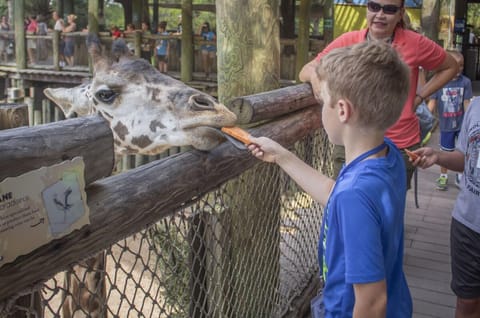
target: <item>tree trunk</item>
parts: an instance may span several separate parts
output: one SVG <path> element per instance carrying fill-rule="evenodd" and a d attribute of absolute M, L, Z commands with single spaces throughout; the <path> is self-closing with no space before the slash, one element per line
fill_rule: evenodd
<path fill-rule="evenodd" d="M 219 316 L 258 317 L 276 317 L 273 303 L 279 284 L 280 212 L 276 200 L 265 202 L 263 193 L 248 191 L 254 188 L 245 185 L 266 182 L 258 176 L 275 175 L 263 170 L 273 170 L 277 168 L 270 165 L 263 165 L 258 168 L 243 175 L 244 186 L 239 189 L 238 184 L 231 184 L 231 193 L 239 193 L 226 205 L 237 208 L 224 211 L 220 216 L 224 231 L 231 233 L 232 239 L 217 250 L 220 255 L 216 255 L 221 262 L 220 266 L 224 271 L 211 274 L 214 284 L 218 283 L 222 288 L 214 295 L 209 295 L 211 302 L 223 310 Z M 219 0 L 217 4 L 217 26 L 221 26 L 217 35 L 218 61 L 218 90 L 220 101 L 227 105 L 235 97 L 273 90 L 279 87 L 280 67 L 279 14 L 279 0 L 251 0 L 243 1 Z M 275 196 L 275 191 L 268 188 L 270 196 Z M 253 286 L 253 292 L 246 293 L 246 289 Z M 206 216 L 205 223 L 210 220 Z"/>
<path fill-rule="evenodd" d="M 271 90 L 279 87 L 280 69 L 280 49 L 278 15 L 278 0 L 251 0 L 238 2 L 234 1 L 223 0 L 217 2 L 217 25 L 222 27 L 217 29 L 218 83 L 218 89 L 219 99 L 227 105 L 233 97 L 253 94 L 253 93 Z"/>
<path fill-rule="evenodd" d="M 281 38 L 291 39 L 295 39 L 295 18 L 296 0 L 281 0 L 281 12 L 282 22 L 280 25 L 280 34 Z M 295 53 L 295 45 L 285 45 L 282 54 L 289 56 Z"/>
<path fill-rule="evenodd" d="M 426 36 L 434 41 L 438 41 L 439 26 L 440 6 L 440 0 L 424 0 L 422 10 L 422 17 L 421 22 L 422 30 Z"/>
<path fill-rule="evenodd" d="M 181 47 L 181 80 L 184 82 L 188 82 L 192 80 L 193 66 L 193 56 L 194 52 L 193 45 L 193 36 L 194 36 L 192 20 L 193 15 L 192 8 L 193 7 L 192 0 L 182 0 L 182 24 Z"/>
<path fill-rule="evenodd" d="M 310 15 L 309 13 L 311 5 L 311 0 L 302 0 L 300 4 L 299 21 L 298 33 L 297 42 L 297 49 L 296 62 L 295 77 L 298 83 L 299 80 L 298 75 L 301 69 L 309 60 L 309 55 L 310 21 Z"/>

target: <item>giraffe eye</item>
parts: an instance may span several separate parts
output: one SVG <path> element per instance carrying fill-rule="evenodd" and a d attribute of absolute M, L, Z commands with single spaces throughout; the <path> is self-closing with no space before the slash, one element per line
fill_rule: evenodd
<path fill-rule="evenodd" d="M 118 95 L 119 94 L 114 91 L 109 89 L 102 89 L 97 92 L 96 91 L 95 97 L 100 101 L 104 103 L 110 104 L 113 103 L 113 102 Z"/>

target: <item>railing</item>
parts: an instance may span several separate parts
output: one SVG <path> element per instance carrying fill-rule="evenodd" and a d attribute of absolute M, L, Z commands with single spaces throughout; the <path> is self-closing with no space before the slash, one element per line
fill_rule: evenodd
<path fill-rule="evenodd" d="M 91 224 L 35 250 L 0 268 L 0 315 L 36 315 L 40 317 L 71 317 L 73 312 L 82 317 L 301 317 L 308 309 L 309 300 L 318 288 L 317 241 L 322 209 L 276 166 L 260 162 L 246 151 L 237 149 L 227 142 L 208 152 L 194 150 L 152 162 L 129 171 L 101 179 L 111 168 L 113 157 L 111 134 L 106 123 L 98 117 L 92 116 L 32 127 L 0 131 L 1 179 L 82 155 L 86 164 L 86 188 Z M 308 85 L 303 84 L 236 100 L 231 107 L 242 109 L 241 123 L 264 122 L 261 126 L 249 129 L 251 134 L 269 136 L 288 147 L 308 163 L 327 174 L 331 173 L 330 158 L 330 144 L 320 128 L 320 112 Z M 91 257 L 101 251 L 105 251 L 105 257 Z M 98 166 L 98 154 L 102 153 L 102 164 Z"/>
<path fill-rule="evenodd" d="M 89 72 L 86 45 L 86 41 L 87 32 L 76 32 L 68 33 L 50 32 L 46 35 L 26 35 L 26 50 L 25 55 L 28 59 L 28 51 L 31 50 L 34 60 L 27 63 L 27 69 L 45 70 Z M 156 35 L 145 35 L 140 32 L 136 32 L 133 34 L 129 34 L 124 38 L 137 56 L 141 56 L 142 52 L 142 43 L 146 42 L 150 42 L 150 50 L 149 52 L 152 57 L 149 61 L 154 65 L 156 65 L 155 43 L 162 39 L 168 39 L 170 44 L 170 54 L 168 60 L 168 70 L 172 73 L 179 73 L 181 69 L 180 55 L 181 53 L 181 35 L 170 35 L 166 36 Z M 281 78 L 287 80 L 294 80 L 296 75 L 295 65 L 296 39 L 281 39 Z M 5 37 L 6 47 L 10 46 L 8 53 L 6 49 L 4 56 L 0 53 L 0 70 L 7 70 L 16 66 L 15 60 L 14 35 L 14 31 L 0 32 L 0 41 L 2 41 L 1 35 Z M 198 37 L 194 37 L 194 63 L 193 70 L 195 79 L 205 80 L 203 67 L 201 61 L 200 45 L 204 44 L 215 45 L 217 43 L 205 41 Z M 58 49 L 59 45 L 67 39 L 74 43 L 74 65 L 62 64 L 62 58 Z M 324 47 L 324 41 L 312 39 L 310 41 L 311 57 Z M 107 50 L 111 48 L 112 38 L 106 33 L 101 33 L 101 41 Z M 216 73 L 216 60 L 212 63 L 213 69 L 213 73 Z M 288 46 L 289 50 L 283 49 Z"/>

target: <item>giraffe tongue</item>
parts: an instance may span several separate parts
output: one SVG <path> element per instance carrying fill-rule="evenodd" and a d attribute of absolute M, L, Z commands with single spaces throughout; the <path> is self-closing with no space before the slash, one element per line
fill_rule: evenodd
<path fill-rule="evenodd" d="M 245 144 L 219 129 L 219 132 L 238 149 L 243 150 L 247 150 L 247 148 Z"/>

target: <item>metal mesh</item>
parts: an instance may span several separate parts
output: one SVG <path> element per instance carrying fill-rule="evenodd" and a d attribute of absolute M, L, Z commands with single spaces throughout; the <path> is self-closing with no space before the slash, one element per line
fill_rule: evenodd
<path fill-rule="evenodd" d="M 301 294 L 314 276 L 318 275 L 317 244 L 322 208 L 296 186 L 294 182 L 275 165 L 258 162 L 256 166 L 195 201 L 192 205 L 115 244 L 105 251 L 90 259 L 78 263 L 66 272 L 61 272 L 40 286 L 37 292 L 24 297 L 22 306 L 18 299 L 10 299 L 0 307 L 0 316 L 23 313 L 25 317 L 281 317 L 289 311 L 292 301 Z M 327 174 L 331 174 L 331 148 L 327 138 L 320 130 L 296 143 L 292 150 L 305 161 Z"/>

